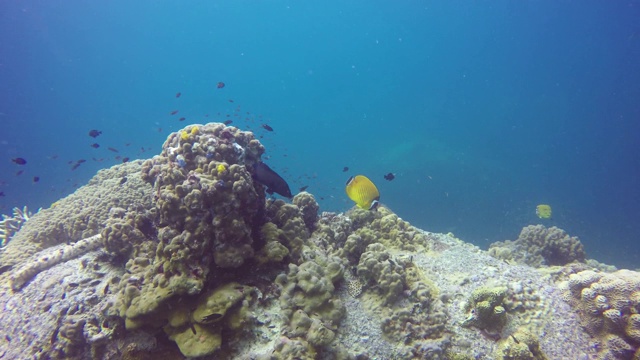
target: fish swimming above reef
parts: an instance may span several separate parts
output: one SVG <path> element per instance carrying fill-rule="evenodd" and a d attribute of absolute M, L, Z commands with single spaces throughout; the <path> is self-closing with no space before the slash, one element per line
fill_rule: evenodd
<path fill-rule="evenodd" d="M 94 148 L 98 148 L 101 146 L 97 143 L 92 143 L 94 144 L 90 145 L 90 146 Z"/>
<path fill-rule="evenodd" d="M 289 186 L 285 180 L 268 166 L 262 162 L 257 162 L 253 167 L 253 173 L 252 175 L 255 180 L 260 183 L 267 187 L 267 193 L 271 194 L 275 192 L 280 195 L 287 198 L 292 198 L 292 195 Z"/>
<path fill-rule="evenodd" d="M 550 205 L 544 204 L 538 204 L 536 208 L 536 215 L 541 219 L 550 219 L 552 215 L 552 210 Z"/>
<path fill-rule="evenodd" d="M 395 174 L 394 174 L 390 172 L 389 173 L 384 175 L 384 179 L 388 180 L 386 181 L 391 181 L 395 179 Z"/>
<path fill-rule="evenodd" d="M 341 171 L 345 172 L 349 171 L 349 167 L 345 167 L 347 166 L 343 167 L 343 170 Z"/>
<path fill-rule="evenodd" d="M 354 177 L 350 177 L 346 184 L 346 192 L 349 198 L 356 203 L 357 206 L 363 209 L 374 210 L 379 206 L 379 201 L 380 195 L 378 190 L 371 180 L 361 174 Z"/>
<path fill-rule="evenodd" d="M 267 124 L 263 124 L 261 125 L 262 127 L 263 128 L 268 131 L 272 132 L 275 130 L 272 127 Z"/>
<path fill-rule="evenodd" d="M 26 159 L 18 157 L 18 158 L 11 159 L 13 160 L 11 161 L 18 165 L 25 165 L 27 163 Z"/>
<path fill-rule="evenodd" d="M 93 129 L 94 130 L 90 130 L 88 134 L 92 137 L 95 138 L 103 133 L 102 132 L 102 131 L 97 130 Z"/>

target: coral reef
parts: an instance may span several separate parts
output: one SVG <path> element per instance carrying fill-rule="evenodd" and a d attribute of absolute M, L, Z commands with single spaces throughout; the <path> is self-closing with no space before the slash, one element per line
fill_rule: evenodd
<path fill-rule="evenodd" d="M 565 289 L 565 298 L 576 310 L 580 315 L 582 324 L 588 333 L 594 337 L 599 359 L 624 359 L 629 358 L 640 349 L 640 273 L 628 270 L 620 270 L 609 274 L 596 272 L 591 270 L 586 270 L 569 276 L 569 280 L 560 285 Z"/>
<path fill-rule="evenodd" d="M 594 347 L 579 325 L 578 316 L 565 301 L 552 281 L 570 280 L 570 274 L 589 269 L 589 263 L 576 263 L 542 273 L 530 267 L 510 264 L 450 235 L 430 233 L 415 228 L 382 205 L 375 212 L 355 208 L 345 213 L 320 213 L 312 194 L 303 192 L 293 198 L 292 203 L 266 198 L 264 186 L 253 181 L 251 170 L 265 150 L 253 134 L 220 124 L 190 125 L 168 137 L 161 154 L 145 161 L 136 161 L 101 171 L 86 185 L 51 208 L 34 215 L 0 252 L 0 306 L 3 310 L 0 358 L 103 359 L 198 358 L 289 359 L 434 359 L 545 358 L 585 359 Z M 610 349 L 609 354 L 627 354 L 636 343 L 638 317 L 636 306 L 623 310 L 621 331 L 602 334 L 597 345 Z M 572 238 L 546 235 L 545 239 L 560 245 L 570 243 Z M 601 316 L 614 320 L 617 313 L 608 309 Z M 471 309 L 482 316 L 469 320 Z M 560 342 L 556 338 L 569 339 L 570 345 Z M 541 249 L 538 262 L 546 262 Z M 611 302 L 616 296 L 602 294 Z"/>
<path fill-rule="evenodd" d="M 260 239 L 261 220 L 264 212 L 264 191 L 260 185 L 255 187 L 248 169 L 257 162 L 264 149 L 251 133 L 241 131 L 236 128 L 213 123 L 204 125 L 192 125 L 179 132 L 170 135 L 164 145 L 161 154 L 145 162 L 142 167 L 142 178 L 153 185 L 157 243 L 141 242 L 134 248 L 126 265 L 129 273 L 122 279 L 118 304 L 118 314 L 126 319 L 127 328 L 137 328 L 148 322 L 150 317 L 170 298 L 183 295 L 198 295 L 203 289 L 205 281 L 212 267 L 227 268 L 238 268 L 248 259 L 253 258 L 256 244 Z M 132 226 L 121 226 L 114 229 L 117 238 L 140 238 Z"/>
<path fill-rule="evenodd" d="M 101 233 L 109 217 L 110 209 L 116 207 L 131 208 L 140 213 L 144 209 L 148 210 L 152 208 L 151 195 L 151 186 L 143 182 L 140 175 L 141 161 L 132 161 L 107 169 L 101 170 L 84 186 L 78 189 L 72 194 L 56 202 L 54 206 L 40 211 L 32 216 L 6 246 L 2 258 L 2 264 L 6 266 L 13 266 L 22 262 L 30 256 L 51 246 L 77 241 Z"/>
<path fill-rule="evenodd" d="M 547 228 L 542 225 L 531 225 L 523 228 L 517 240 L 513 241 L 496 242 L 490 245 L 488 253 L 497 258 L 509 261 L 526 264 L 535 267 L 559 265 L 564 265 L 573 262 L 584 262 L 586 257 L 583 245 L 577 237 L 571 237 L 563 230 L 556 227 Z"/>

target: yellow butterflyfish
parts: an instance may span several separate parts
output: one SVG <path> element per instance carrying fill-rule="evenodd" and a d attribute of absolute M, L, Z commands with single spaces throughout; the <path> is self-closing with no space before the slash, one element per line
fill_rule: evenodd
<path fill-rule="evenodd" d="M 358 175 L 350 178 L 347 182 L 345 190 L 349 198 L 356 203 L 357 206 L 363 209 L 367 209 L 372 210 L 376 209 L 379 204 L 380 195 L 378 190 L 371 180 L 362 175 Z"/>
<path fill-rule="evenodd" d="M 536 208 L 536 214 L 539 218 L 544 219 L 550 219 L 552 215 L 552 210 L 550 205 L 544 204 L 538 204 Z"/>

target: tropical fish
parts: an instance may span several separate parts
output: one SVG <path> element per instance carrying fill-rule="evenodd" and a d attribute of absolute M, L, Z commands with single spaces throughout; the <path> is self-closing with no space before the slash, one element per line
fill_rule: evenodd
<path fill-rule="evenodd" d="M 170 115 L 174 115 L 178 113 L 178 110 L 174 110 L 170 112 Z"/>
<path fill-rule="evenodd" d="M 38 176 L 34 176 L 33 178 L 33 182 L 35 183 L 39 182 L 40 178 Z"/>
<path fill-rule="evenodd" d="M 262 124 L 261 126 L 266 130 L 271 132 L 275 130 L 270 126 L 267 124 Z"/>
<path fill-rule="evenodd" d="M 94 138 L 95 138 L 103 133 L 101 132 L 103 131 L 96 130 L 94 129 L 89 131 L 89 136 L 93 137 Z"/>
<path fill-rule="evenodd" d="M 108 147 L 107 149 L 113 152 L 117 153 L 120 152 L 116 149 L 112 147 Z"/>
<path fill-rule="evenodd" d="M 179 121 L 183 121 L 187 119 L 185 117 L 181 117 L 180 119 L 179 117 Z"/>
<path fill-rule="evenodd" d="M 220 89 L 225 87 L 225 83 L 223 82 L 218 82 L 217 84 L 217 88 Z"/>
<path fill-rule="evenodd" d="M 358 175 L 354 177 L 350 177 L 346 184 L 346 192 L 349 198 L 356 203 L 357 206 L 363 209 L 374 210 L 379 206 L 379 201 L 380 195 L 376 186 L 366 177 L 362 175 Z"/>
<path fill-rule="evenodd" d="M 128 157 L 124 157 L 123 159 L 122 157 L 122 162 L 125 163 L 129 161 L 131 159 Z"/>
<path fill-rule="evenodd" d="M 223 124 L 228 125 L 230 124 L 234 121 L 231 120 L 227 120 L 223 122 L 225 123 Z"/>
<path fill-rule="evenodd" d="M 174 97 L 179 98 L 181 96 L 181 92 L 176 93 L 176 96 Z"/>
<path fill-rule="evenodd" d="M 550 205 L 544 204 L 538 204 L 536 208 L 536 214 L 539 218 L 544 219 L 550 219 L 552 215 L 552 210 Z"/>
<path fill-rule="evenodd" d="M 94 148 L 98 148 L 101 146 L 97 143 L 92 143 L 94 144 L 90 145 L 90 146 Z"/>
<path fill-rule="evenodd" d="M 18 165 L 25 165 L 27 163 L 26 159 L 18 157 L 18 158 L 11 159 L 13 160 L 11 161 Z"/>
<path fill-rule="evenodd" d="M 263 162 L 258 162 L 253 167 L 253 173 L 252 175 L 255 180 L 260 183 L 267 187 L 267 192 L 270 194 L 274 192 L 284 197 L 293 198 L 289 187 L 287 183 L 283 178 L 270 168 Z"/>
<path fill-rule="evenodd" d="M 299 188 L 300 193 L 301 192 L 306 191 L 306 189 L 310 186 L 306 185 Z"/>
<path fill-rule="evenodd" d="M 390 172 L 391 173 L 389 173 L 385 175 L 384 176 L 385 179 L 389 181 L 391 181 L 395 179 L 395 174 L 394 174 Z"/>
<path fill-rule="evenodd" d="M 349 171 L 349 167 L 345 167 L 347 166 L 343 167 L 343 170 L 341 171 L 345 172 Z"/>

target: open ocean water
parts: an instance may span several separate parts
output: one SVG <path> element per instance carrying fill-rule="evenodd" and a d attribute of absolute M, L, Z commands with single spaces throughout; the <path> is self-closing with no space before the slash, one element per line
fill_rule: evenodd
<path fill-rule="evenodd" d="M 149 158 L 158 153 L 168 134 L 189 124 L 231 120 L 233 125 L 256 132 L 268 150 L 264 161 L 286 178 L 294 190 L 307 185 L 325 211 L 343 211 L 353 206 L 343 191 L 349 175 L 364 174 L 380 188 L 382 203 L 419 228 L 436 232 L 452 232 L 458 237 L 486 249 L 494 241 L 517 238 L 522 226 L 539 223 L 558 226 L 582 239 L 589 257 L 621 267 L 639 268 L 640 260 L 640 1 L 321 1 L 11 1 L 0 2 L 0 213 L 8 214 L 14 206 L 45 207 L 86 183 L 98 170 L 121 162 L 123 158 Z M 553 209 L 553 219 L 541 220 L 534 215 L 537 204 L 549 204 Z M 92 128 L 103 132 L 96 139 L 87 135 Z M 27 160 L 24 166 L 11 161 L 17 157 Z M 392 182 L 382 177 L 389 172 L 396 174 Z"/>

